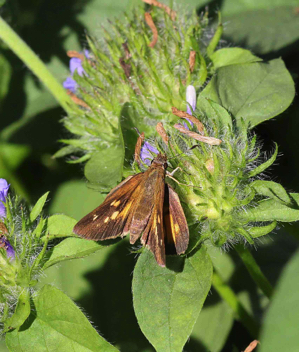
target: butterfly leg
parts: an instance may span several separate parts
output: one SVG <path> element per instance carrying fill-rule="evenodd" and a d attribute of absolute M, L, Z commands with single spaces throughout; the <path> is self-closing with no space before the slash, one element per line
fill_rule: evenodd
<path fill-rule="evenodd" d="M 170 178 L 176 182 L 177 183 L 181 185 L 187 186 L 190 187 L 195 187 L 192 185 L 188 185 L 180 182 L 172 176 L 174 172 L 175 171 L 179 168 L 176 168 L 172 173 L 166 172 L 166 176 Z"/>
<path fill-rule="evenodd" d="M 170 173 L 167 171 L 166 172 L 166 176 L 170 178 L 176 182 L 177 183 L 184 186 L 196 188 L 200 188 L 201 187 L 197 187 L 191 184 L 187 185 L 189 184 L 185 184 L 180 182 L 175 178 L 174 179 L 173 175 L 179 168 L 183 173 L 183 170 L 179 167 L 178 167 L 175 169 Z"/>
<path fill-rule="evenodd" d="M 177 170 L 179 170 L 183 172 L 182 168 L 180 167 L 178 167 L 174 169 L 171 173 L 167 172 L 167 176 L 173 176 Z"/>

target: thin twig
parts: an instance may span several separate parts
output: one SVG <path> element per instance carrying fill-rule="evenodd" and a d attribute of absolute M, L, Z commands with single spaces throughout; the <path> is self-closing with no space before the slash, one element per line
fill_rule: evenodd
<path fill-rule="evenodd" d="M 163 9 L 170 17 L 173 21 L 175 20 L 176 16 L 176 12 L 169 7 L 164 4 L 161 3 L 156 0 L 141 0 L 144 2 L 150 5 L 152 5 Z"/>
<path fill-rule="evenodd" d="M 67 51 L 67 56 L 71 58 L 78 58 L 83 61 L 84 61 L 85 57 L 86 56 L 82 53 L 80 53 L 74 50 L 71 50 Z"/>
<path fill-rule="evenodd" d="M 90 109 L 90 107 L 81 99 L 76 96 L 73 92 L 68 89 L 67 88 L 67 93 L 71 98 L 74 103 L 85 108 Z"/>
<path fill-rule="evenodd" d="M 193 132 L 189 130 L 180 124 L 175 124 L 174 127 L 182 133 L 183 133 L 192 138 L 204 143 L 211 145 L 219 145 L 223 142 L 221 140 L 213 137 L 209 137 L 203 136 L 195 132 Z"/>
<path fill-rule="evenodd" d="M 162 122 L 159 122 L 156 126 L 156 130 L 161 137 L 165 144 L 168 145 L 169 138 L 165 130 Z"/>
<path fill-rule="evenodd" d="M 193 72 L 195 65 L 196 56 L 196 52 L 194 51 L 190 51 L 189 58 L 189 68 L 191 73 Z"/>
<path fill-rule="evenodd" d="M 153 33 L 153 38 L 151 42 L 148 46 L 152 48 L 156 45 L 158 38 L 158 31 L 155 25 L 151 15 L 147 12 L 143 15 L 145 16 L 145 20 L 148 26 L 149 26 Z"/>
<path fill-rule="evenodd" d="M 184 111 L 178 110 L 177 108 L 173 107 L 172 108 L 172 113 L 177 116 L 181 118 L 189 120 L 196 125 L 197 129 L 198 129 L 199 133 L 203 134 L 204 128 L 204 126 L 198 119 Z"/>
<path fill-rule="evenodd" d="M 126 77 L 128 78 L 126 79 L 130 79 L 131 73 L 131 68 L 130 64 L 127 64 L 124 59 L 125 58 L 120 57 L 122 58 L 119 58 L 119 62 L 124 72 Z"/>
<path fill-rule="evenodd" d="M 140 166 L 141 164 L 141 159 L 140 157 L 142 144 L 144 140 L 144 132 L 142 132 L 139 136 L 136 143 L 135 150 L 134 158 L 135 162 L 137 162 Z"/>
<path fill-rule="evenodd" d="M 129 50 L 127 42 L 124 42 L 122 45 L 123 48 L 125 52 L 125 59 L 128 60 L 132 56 Z"/>
<path fill-rule="evenodd" d="M 255 340 L 251 342 L 245 350 L 244 352 L 252 352 L 256 347 L 259 343 L 259 341 L 257 340 Z"/>

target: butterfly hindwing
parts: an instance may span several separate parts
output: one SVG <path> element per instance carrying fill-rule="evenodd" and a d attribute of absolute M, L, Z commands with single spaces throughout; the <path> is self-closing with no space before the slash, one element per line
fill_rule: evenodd
<path fill-rule="evenodd" d="M 168 227 L 166 224 L 166 236 L 169 243 L 174 245 L 177 254 L 181 254 L 185 252 L 188 246 L 189 240 L 189 231 L 186 219 L 179 198 L 177 194 L 170 185 L 166 184 L 166 191 L 168 198 L 169 218 L 168 219 L 169 223 Z"/>

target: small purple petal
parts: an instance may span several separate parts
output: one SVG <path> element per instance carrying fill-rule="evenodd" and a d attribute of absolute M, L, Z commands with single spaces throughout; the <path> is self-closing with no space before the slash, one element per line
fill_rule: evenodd
<path fill-rule="evenodd" d="M 72 76 L 76 70 L 80 76 L 84 76 L 82 75 L 85 74 L 85 72 L 82 66 L 82 60 L 78 58 L 71 58 L 70 61 L 69 65 Z"/>
<path fill-rule="evenodd" d="M 189 130 L 189 127 L 186 122 L 183 122 L 183 126 L 187 129 Z M 190 124 L 192 122 L 188 119 L 187 119 Z"/>
<path fill-rule="evenodd" d="M 84 54 L 87 59 L 91 58 L 90 57 L 90 53 L 89 50 L 85 49 L 84 50 Z"/>
<path fill-rule="evenodd" d="M 196 106 L 196 91 L 194 87 L 195 86 L 189 85 L 187 88 L 186 93 L 187 109 L 187 113 L 191 115 L 193 115 L 193 111 L 195 110 Z M 192 110 L 190 109 L 192 108 Z M 191 105 L 191 108 L 190 107 Z"/>
<path fill-rule="evenodd" d="M 75 93 L 77 86 L 77 82 L 71 77 L 67 77 L 65 81 L 63 83 L 63 87 L 66 89 L 68 89 L 74 93 Z"/>
<path fill-rule="evenodd" d="M 0 181 L 0 200 L 4 201 L 5 202 L 8 192 L 10 186 L 6 180 L 1 178 Z"/>
<path fill-rule="evenodd" d="M 80 58 L 74 57 L 72 59 L 71 57 L 69 64 L 71 75 L 73 75 L 75 71 L 81 76 L 83 76 L 85 73 L 86 75 L 85 71 L 82 66 L 82 61 Z M 74 93 L 75 93 L 76 90 L 78 85 L 77 86 L 77 82 L 71 77 L 68 77 L 63 83 L 63 87 L 66 89 L 68 89 Z M 89 58 L 89 51 L 85 49 L 84 52 L 84 56 L 85 54 L 86 58 Z"/>
<path fill-rule="evenodd" d="M 5 179 L 0 179 L 0 218 L 5 218 L 6 216 L 6 209 L 4 203 L 3 205 L 3 201 L 5 204 L 6 200 L 6 199 L 10 185 L 8 183 Z"/>
<path fill-rule="evenodd" d="M 6 240 L 6 250 L 7 256 L 8 258 L 15 259 L 15 252 L 13 248 L 9 242 L 10 241 Z"/>
<path fill-rule="evenodd" d="M 7 257 L 11 259 L 15 259 L 15 252 L 9 241 L 3 236 L 1 237 L 0 238 L 0 249 L 1 247 L 4 248 L 6 251 Z"/>
<path fill-rule="evenodd" d="M 142 160 L 146 165 L 150 165 L 153 158 L 153 154 L 158 154 L 159 152 L 156 148 L 146 141 L 142 147 L 141 150 L 140 156 Z"/>

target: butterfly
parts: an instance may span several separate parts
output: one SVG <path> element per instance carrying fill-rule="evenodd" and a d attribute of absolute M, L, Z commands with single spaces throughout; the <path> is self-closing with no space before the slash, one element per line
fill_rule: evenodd
<path fill-rule="evenodd" d="M 113 239 L 120 236 L 130 235 L 130 243 L 133 244 L 140 238 L 141 243 L 149 249 L 153 253 L 158 264 L 164 268 L 166 261 L 165 248 L 171 253 L 183 254 L 187 248 L 189 240 L 189 232 L 187 223 L 178 195 L 170 185 L 165 182 L 167 163 L 167 156 L 160 153 L 152 160 L 151 164 L 146 171 L 128 177 L 110 192 L 101 205 L 81 219 L 74 227 L 73 232 L 83 238 L 97 241 L 102 240 Z"/>

